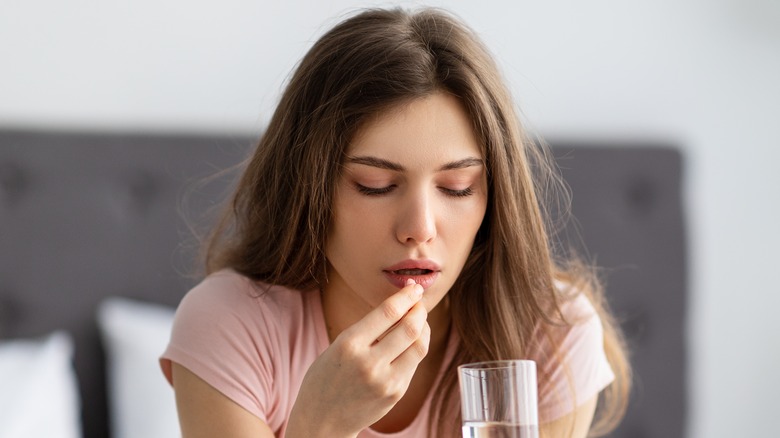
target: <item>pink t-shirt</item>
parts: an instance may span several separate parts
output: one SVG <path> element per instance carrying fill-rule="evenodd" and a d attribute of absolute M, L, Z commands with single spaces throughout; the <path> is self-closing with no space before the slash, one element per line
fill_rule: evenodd
<path fill-rule="evenodd" d="M 319 292 L 300 292 L 276 286 L 266 289 L 228 269 L 211 275 L 187 294 L 177 310 L 170 342 L 160 361 L 165 377 L 171 382 L 171 361 L 179 363 L 248 411 L 261 419 L 279 436 L 283 436 L 288 418 L 304 376 L 311 364 L 329 345 Z M 586 297 L 581 296 L 563 306 L 564 315 L 576 317 L 579 323 L 556 334 L 563 337 L 563 349 L 570 373 L 558 365 L 555 369 L 541 368 L 552 374 L 553 380 L 539 389 L 539 421 L 543 423 L 560 417 L 572 411 L 575 405 L 589 400 L 615 378 L 604 354 L 601 322 Z M 359 434 L 360 438 L 394 437 L 399 438 L 426 436 L 428 428 L 428 412 L 431 401 L 430 394 L 418 415 L 405 430 L 387 435 L 368 429 Z M 445 364 L 454 356 L 458 343 L 457 335 L 452 334 L 445 355 Z M 572 384 L 578 400 L 573 401 L 570 391 Z M 545 351 L 540 351 L 533 355 L 544 360 Z M 537 367 L 546 366 L 537 359 Z"/>

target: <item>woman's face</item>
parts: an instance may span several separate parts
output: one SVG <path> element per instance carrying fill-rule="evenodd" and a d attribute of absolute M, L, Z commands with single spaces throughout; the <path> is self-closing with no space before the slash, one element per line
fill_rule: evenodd
<path fill-rule="evenodd" d="M 484 160 L 468 114 L 458 99 L 446 93 L 437 93 L 428 97 L 417 99 L 386 112 L 368 122 L 357 134 L 348 148 L 342 175 L 338 183 L 333 205 L 333 216 L 327 242 L 328 282 L 325 293 L 356 318 L 360 318 L 402 287 L 409 277 L 424 287 L 423 301 L 429 312 L 442 300 L 462 270 L 485 214 L 488 196 Z"/>

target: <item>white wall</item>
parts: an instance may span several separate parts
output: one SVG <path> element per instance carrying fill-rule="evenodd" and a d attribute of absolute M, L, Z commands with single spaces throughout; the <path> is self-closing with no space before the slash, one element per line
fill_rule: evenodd
<path fill-rule="evenodd" d="M 780 385 L 780 350 L 775 323 L 780 305 L 780 288 L 768 274 L 776 269 L 780 216 L 780 121 L 780 2 L 773 0 L 516 1 L 456 0 L 446 5 L 467 20 L 484 38 L 499 59 L 531 128 L 549 137 L 657 139 L 678 143 L 686 155 L 686 194 L 691 251 L 691 288 L 689 328 L 691 399 L 689 438 L 764 436 L 773 428 Z M 243 0 L 143 0 L 127 1 L 85 0 L 0 0 L 0 125 L 101 129 L 136 129 L 170 131 L 257 132 L 268 118 L 286 75 L 315 38 L 357 4 L 348 0 L 268 2 Z"/>

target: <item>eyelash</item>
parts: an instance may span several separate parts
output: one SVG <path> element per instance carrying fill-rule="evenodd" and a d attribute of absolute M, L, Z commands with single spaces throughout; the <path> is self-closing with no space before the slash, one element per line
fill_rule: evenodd
<path fill-rule="evenodd" d="M 381 188 L 373 188 L 364 186 L 356 183 L 357 190 L 362 193 L 369 196 L 380 196 L 389 193 L 396 187 L 393 185 Z"/>
<path fill-rule="evenodd" d="M 378 188 L 373 188 L 364 186 L 356 183 L 356 186 L 359 192 L 368 196 L 380 196 L 391 192 L 396 186 L 392 185 L 386 187 Z M 444 188 L 440 188 L 440 190 L 449 196 L 456 197 L 464 197 L 472 195 L 474 193 L 471 187 L 461 190 L 455 190 Z"/>
<path fill-rule="evenodd" d="M 447 195 L 455 197 L 464 197 L 469 196 L 473 194 L 473 191 L 471 187 L 468 187 L 462 190 L 455 190 L 443 188 L 440 189 L 447 194 Z"/>

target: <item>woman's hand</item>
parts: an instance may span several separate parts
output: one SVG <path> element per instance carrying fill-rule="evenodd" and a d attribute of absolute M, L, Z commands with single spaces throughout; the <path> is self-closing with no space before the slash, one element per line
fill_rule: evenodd
<path fill-rule="evenodd" d="M 421 301 L 423 288 L 409 280 L 407 285 L 338 336 L 328 349 L 311 365 L 304 379 L 291 413 L 286 434 L 287 437 L 352 437 L 379 420 L 399 401 L 406 391 L 418 365 L 427 353 L 430 339 L 430 328 L 426 320 L 427 312 Z"/>

